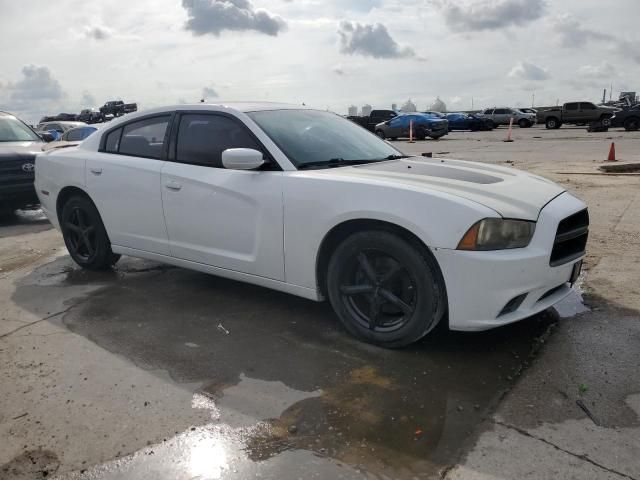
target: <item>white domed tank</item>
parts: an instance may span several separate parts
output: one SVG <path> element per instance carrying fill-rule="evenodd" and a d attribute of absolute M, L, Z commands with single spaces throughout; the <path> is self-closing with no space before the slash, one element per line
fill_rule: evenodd
<path fill-rule="evenodd" d="M 402 105 L 401 110 L 404 112 L 417 112 L 417 108 L 415 104 L 410 99 Z"/>
<path fill-rule="evenodd" d="M 437 97 L 436 101 L 432 104 L 430 109 L 431 111 L 442 112 L 447 112 L 447 108 L 445 103 L 438 97 Z"/>

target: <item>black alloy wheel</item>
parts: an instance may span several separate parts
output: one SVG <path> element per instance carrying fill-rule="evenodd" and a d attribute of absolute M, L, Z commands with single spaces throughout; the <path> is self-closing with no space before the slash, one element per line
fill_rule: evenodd
<path fill-rule="evenodd" d="M 88 198 L 78 196 L 72 198 L 65 203 L 60 218 L 60 223 L 66 247 L 73 260 L 82 267 L 91 270 L 105 270 L 117 262 L 120 256 L 113 254 L 108 237 L 98 211 L 94 205 Z"/>
<path fill-rule="evenodd" d="M 332 306 L 347 329 L 353 334 L 367 342 L 390 348 L 401 347 L 417 341 L 436 326 L 443 314 L 445 301 L 444 289 L 438 267 L 428 251 L 422 251 L 401 237 L 386 231 L 368 231 L 355 234 L 348 238 L 338 247 L 329 264 L 327 279 L 327 287 Z"/>

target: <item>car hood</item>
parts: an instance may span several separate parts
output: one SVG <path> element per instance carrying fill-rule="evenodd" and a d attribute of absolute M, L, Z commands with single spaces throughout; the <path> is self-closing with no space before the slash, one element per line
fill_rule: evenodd
<path fill-rule="evenodd" d="M 317 171 L 341 177 L 352 177 L 360 181 L 383 181 L 414 188 L 421 188 L 435 190 L 467 199 L 483 205 L 497 212 L 503 217 L 535 221 L 538 217 L 540 210 L 550 201 L 564 192 L 564 188 L 546 179 L 519 170 L 474 162 L 445 159 L 431 159 L 419 157 Z"/>
<path fill-rule="evenodd" d="M 41 151 L 44 142 L 30 141 L 25 142 L 0 142 L 0 155 L 5 156 L 16 154 L 34 154 Z"/>

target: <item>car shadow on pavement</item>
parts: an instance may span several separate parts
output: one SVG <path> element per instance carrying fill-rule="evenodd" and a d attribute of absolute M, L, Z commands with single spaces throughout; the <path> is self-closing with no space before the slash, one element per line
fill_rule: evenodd
<path fill-rule="evenodd" d="M 410 468 L 411 474 L 454 462 L 464 440 L 504 394 L 529 361 L 558 317 L 550 311 L 516 324 L 483 333 L 458 333 L 439 327 L 421 342 L 402 350 L 386 350 L 354 340 L 340 325 L 328 303 L 318 303 L 255 286 L 146 261 L 123 258 L 111 272 L 86 272 L 73 265 L 67 256 L 39 268 L 18 282 L 13 298 L 17 305 L 45 318 L 47 312 L 65 311 L 62 321 L 69 330 L 149 371 L 166 371 L 171 380 L 215 402 L 224 398 L 225 392 L 246 378 L 272 383 L 279 382 L 299 392 L 320 392 L 290 405 L 277 417 L 260 417 L 263 426 L 246 439 L 246 452 L 252 460 L 264 460 L 287 450 L 303 449 L 353 465 L 365 461 L 376 472 Z M 253 395 L 258 418 L 262 393 L 258 388 Z"/>

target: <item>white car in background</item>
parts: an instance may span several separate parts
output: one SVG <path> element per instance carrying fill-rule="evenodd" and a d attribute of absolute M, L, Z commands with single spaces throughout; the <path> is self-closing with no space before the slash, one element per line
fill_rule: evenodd
<path fill-rule="evenodd" d="M 518 109 L 506 107 L 492 107 L 485 110 L 479 115 L 492 121 L 493 121 L 495 127 L 502 125 L 509 125 L 512 118 L 513 118 L 513 125 L 517 125 L 521 128 L 529 128 L 537 123 L 537 114 L 524 112 Z"/>
<path fill-rule="evenodd" d="M 444 318 L 454 330 L 483 330 L 520 320 L 546 309 L 567 295 L 580 270 L 589 231 L 586 205 L 556 183 L 512 169 L 464 161 L 407 157 L 386 142 L 348 120 L 328 112 L 280 104 L 229 103 L 222 105 L 182 105 L 141 112 L 117 119 L 73 149 L 63 149 L 39 156 L 36 171 L 36 188 L 46 215 L 62 233 L 71 256 L 82 268 L 107 269 L 123 254 L 150 259 L 271 288 L 318 301 L 328 298 L 345 327 L 360 339 L 386 347 L 399 347 L 418 341 Z"/>

